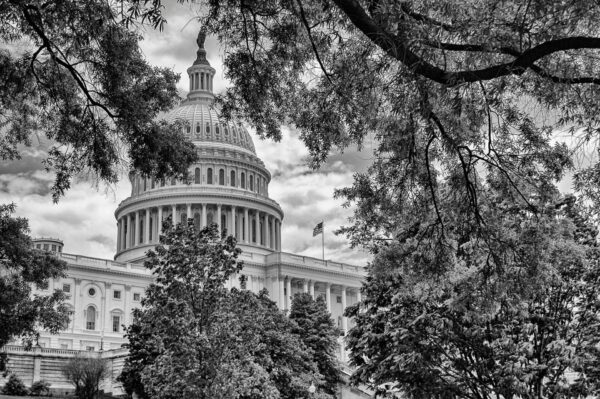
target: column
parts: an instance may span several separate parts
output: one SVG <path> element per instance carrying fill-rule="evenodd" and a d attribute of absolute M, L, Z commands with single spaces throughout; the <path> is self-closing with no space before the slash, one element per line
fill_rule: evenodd
<path fill-rule="evenodd" d="M 148 207 L 146 210 L 145 222 L 145 226 L 144 224 L 145 230 L 144 243 L 147 244 L 149 243 L 150 239 L 150 210 Z"/>
<path fill-rule="evenodd" d="M 117 253 L 120 252 L 121 236 L 122 235 L 121 228 L 121 221 L 120 218 L 117 222 L 117 228 L 118 232 L 117 237 Z"/>
<path fill-rule="evenodd" d="M 157 243 L 159 241 L 159 237 L 162 232 L 162 223 L 163 219 L 162 210 L 163 212 L 162 206 L 159 206 L 158 209 L 157 224 L 157 228 L 156 241 Z"/>
<path fill-rule="evenodd" d="M 285 308 L 285 303 L 284 284 L 284 278 L 280 277 L 279 280 L 279 306 L 281 310 L 284 310 Z"/>
<path fill-rule="evenodd" d="M 134 234 L 135 232 L 134 246 L 138 245 L 140 240 L 140 224 L 139 211 L 136 211 L 135 214 L 135 223 Z"/>
<path fill-rule="evenodd" d="M 244 236 L 243 234 L 244 239 L 243 242 L 248 243 L 250 242 L 249 231 L 249 217 L 248 208 L 244 208 Z"/>
<path fill-rule="evenodd" d="M 81 307 L 82 299 L 80 298 L 81 294 L 81 279 L 75 277 L 74 281 L 73 294 L 73 314 L 69 315 L 72 317 L 71 324 L 71 333 L 75 330 L 80 328 L 80 324 L 83 317 L 83 312 L 78 308 Z M 75 340 L 73 344 L 75 346 Z"/>
<path fill-rule="evenodd" d="M 343 315 L 343 313 L 345 310 L 347 305 L 346 304 L 346 288 L 347 287 L 343 286 L 341 287 L 342 307 L 342 328 L 344 332 L 344 335 L 346 335 L 348 328 L 348 322 L 347 317 Z"/>
<path fill-rule="evenodd" d="M 217 221 L 218 231 L 220 235 L 221 233 L 221 204 L 218 204 L 217 207 Z"/>
<path fill-rule="evenodd" d="M 361 292 L 361 288 L 359 288 L 361 287 L 357 288 L 357 302 L 361 302 L 362 301 Z"/>
<path fill-rule="evenodd" d="M 177 205 L 172 205 L 172 219 L 173 225 L 176 225 L 177 223 Z"/>
<path fill-rule="evenodd" d="M 309 293 L 314 301 L 315 298 L 315 290 L 314 281 L 310 280 L 309 283 Z"/>
<path fill-rule="evenodd" d="M 259 211 L 256 210 L 255 213 L 255 227 L 254 231 L 255 237 L 255 243 L 258 245 L 260 245 L 260 235 L 259 231 L 260 225 L 259 215 Z"/>
<path fill-rule="evenodd" d="M 326 298 L 327 310 L 330 314 L 331 312 L 331 285 L 330 283 L 326 283 Z"/>
<path fill-rule="evenodd" d="M 131 223 L 131 214 L 128 214 L 127 217 L 127 222 L 126 239 L 125 248 L 130 248 L 131 246 L 131 232 L 132 228 Z"/>
<path fill-rule="evenodd" d="M 278 219 L 277 222 L 277 234 L 276 232 L 277 238 L 277 246 L 278 244 L 277 250 L 280 251 L 281 251 L 281 220 Z"/>
<path fill-rule="evenodd" d="M 104 318 L 102 329 L 106 332 L 112 332 L 112 323 L 110 310 L 109 303 L 109 298 L 111 298 L 110 294 L 111 284 L 110 282 L 106 282 L 105 285 L 104 295 L 102 299 L 104 308 L 104 315 L 103 320 Z"/>
<path fill-rule="evenodd" d="M 233 206 L 231 208 L 231 215 L 232 213 L 231 221 L 230 226 L 231 224 L 231 232 L 230 234 L 237 238 L 237 231 L 236 227 L 237 215 L 236 208 L 237 207 Z"/>
<path fill-rule="evenodd" d="M 291 309 L 292 296 L 291 283 L 291 277 L 287 277 L 286 285 L 287 295 L 286 294 L 287 301 L 287 308 L 288 310 Z"/>
<path fill-rule="evenodd" d="M 203 228 L 207 226 L 207 204 L 203 202 L 202 207 L 201 225 Z"/>
<path fill-rule="evenodd" d="M 269 248 L 271 248 L 271 240 L 269 228 L 269 222 L 270 216 L 267 214 L 265 214 L 265 245 Z"/>
<path fill-rule="evenodd" d="M 193 218 L 192 211 L 192 207 L 191 203 L 189 203 L 187 204 L 186 215 L 186 219 Z M 186 222 L 187 224 L 187 219 Z"/>

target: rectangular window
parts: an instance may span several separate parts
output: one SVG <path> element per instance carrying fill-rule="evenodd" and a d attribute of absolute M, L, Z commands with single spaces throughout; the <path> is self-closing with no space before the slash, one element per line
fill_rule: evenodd
<path fill-rule="evenodd" d="M 49 249 L 49 244 L 43 244 L 43 249 L 46 251 L 50 250 Z"/>
<path fill-rule="evenodd" d="M 113 316 L 113 332 L 119 332 L 120 330 L 120 316 Z"/>
<path fill-rule="evenodd" d="M 116 290 L 114 291 L 113 292 L 113 298 L 116 299 L 121 299 L 121 292 L 120 290 Z"/>
<path fill-rule="evenodd" d="M 94 330 L 95 328 L 95 322 L 93 321 L 87 321 L 86 324 L 86 329 L 89 330 Z"/>
<path fill-rule="evenodd" d="M 341 296 L 337 296 L 336 300 L 338 304 L 339 303 L 342 303 L 342 298 Z"/>
<path fill-rule="evenodd" d="M 89 351 L 95 351 L 95 347 L 93 346 L 86 346 L 86 350 Z"/>
<path fill-rule="evenodd" d="M 71 292 L 71 288 L 70 284 L 63 284 L 62 291 L 65 293 L 69 293 Z"/>
<path fill-rule="evenodd" d="M 134 293 L 133 296 L 133 300 L 136 301 L 140 301 L 140 294 L 138 293 Z"/>
<path fill-rule="evenodd" d="M 53 252 L 56 252 L 56 245 L 53 244 L 51 247 Z"/>
<path fill-rule="evenodd" d="M 68 344 L 62 344 L 61 342 L 60 347 L 60 349 L 69 349 Z"/>

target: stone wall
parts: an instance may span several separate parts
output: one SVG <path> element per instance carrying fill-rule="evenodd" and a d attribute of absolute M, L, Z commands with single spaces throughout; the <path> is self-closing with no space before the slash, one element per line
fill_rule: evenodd
<path fill-rule="evenodd" d="M 107 393 L 118 395 L 123 393 L 121 386 L 117 383 L 116 379 L 122 370 L 123 364 L 128 352 L 123 349 L 110 350 L 101 352 L 95 352 L 61 349 L 54 349 L 35 347 L 26 351 L 24 347 L 8 345 L 1 350 L 8 354 L 8 370 L 18 376 L 28 388 L 35 381 L 43 380 L 50 383 L 50 388 L 53 393 L 58 395 L 67 393 L 71 393 L 75 390 L 62 373 L 62 369 L 69 360 L 78 354 L 84 354 L 88 356 L 96 356 L 107 360 L 110 372 L 110 376 L 101 383 L 100 389 Z M 8 376 L 4 379 L 0 374 L 0 387 L 6 383 Z"/>

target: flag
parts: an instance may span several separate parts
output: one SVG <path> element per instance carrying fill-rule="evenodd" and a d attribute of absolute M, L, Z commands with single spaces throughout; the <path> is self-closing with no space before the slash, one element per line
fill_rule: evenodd
<path fill-rule="evenodd" d="M 317 235 L 322 233 L 323 231 L 323 221 L 319 223 L 318 223 L 313 230 L 313 237 Z"/>

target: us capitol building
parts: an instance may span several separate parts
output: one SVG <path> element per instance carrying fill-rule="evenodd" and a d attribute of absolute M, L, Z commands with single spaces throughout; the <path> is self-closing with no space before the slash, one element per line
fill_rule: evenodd
<path fill-rule="evenodd" d="M 123 326 L 131 323 L 132 309 L 139 307 L 146 287 L 153 281 L 152 273 L 143 266 L 146 252 L 158 244 L 161 221 L 168 217 L 180 223 L 192 218 L 196 226 L 201 227 L 214 223 L 237 238 L 244 266 L 242 272 L 247 278 L 246 289 L 258 292 L 264 288 L 283 311 L 289 309 L 292 295 L 299 292 L 308 292 L 314 297 L 323 296 L 334 320 L 342 331 L 347 331 L 349 322 L 343 315 L 343 308 L 360 300 L 360 286 L 366 272 L 363 267 L 282 252 L 281 229 L 285 214 L 277 202 L 269 197 L 270 173 L 256 153 L 252 138 L 241 124 L 221 121 L 213 108 L 213 79 L 215 74 L 206 57 L 203 34 L 199 34 L 197 58 L 187 70 L 189 78 L 189 93 L 183 102 L 165 117 L 170 121 L 182 121 L 185 134 L 195 145 L 200 160 L 191 166 L 189 182 L 156 180 L 143 177 L 134 170 L 128 175 L 132 186 L 131 196 L 122 201 L 115 210 L 117 243 L 114 260 L 93 258 L 64 252 L 61 239 L 40 238 L 33 241 L 37 248 L 53 251 L 68 264 L 67 277 L 51 281 L 46 294 L 58 288 L 67 294 L 71 318 L 69 324 L 58 336 L 43 332 L 33 353 L 15 345 L 6 347 L 10 360 L 9 367 L 21 377 L 27 386 L 41 378 L 51 382 L 53 388 L 67 386 L 57 365 L 81 350 L 99 352 L 108 359 L 112 359 L 113 377 L 117 376 L 127 351 L 120 347 L 125 343 Z M 228 287 L 239 287 L 239 276 L 233 276 L 228 283 Z M 342 348 L 338 354 L 343 363 L 347 358 Z"/>

